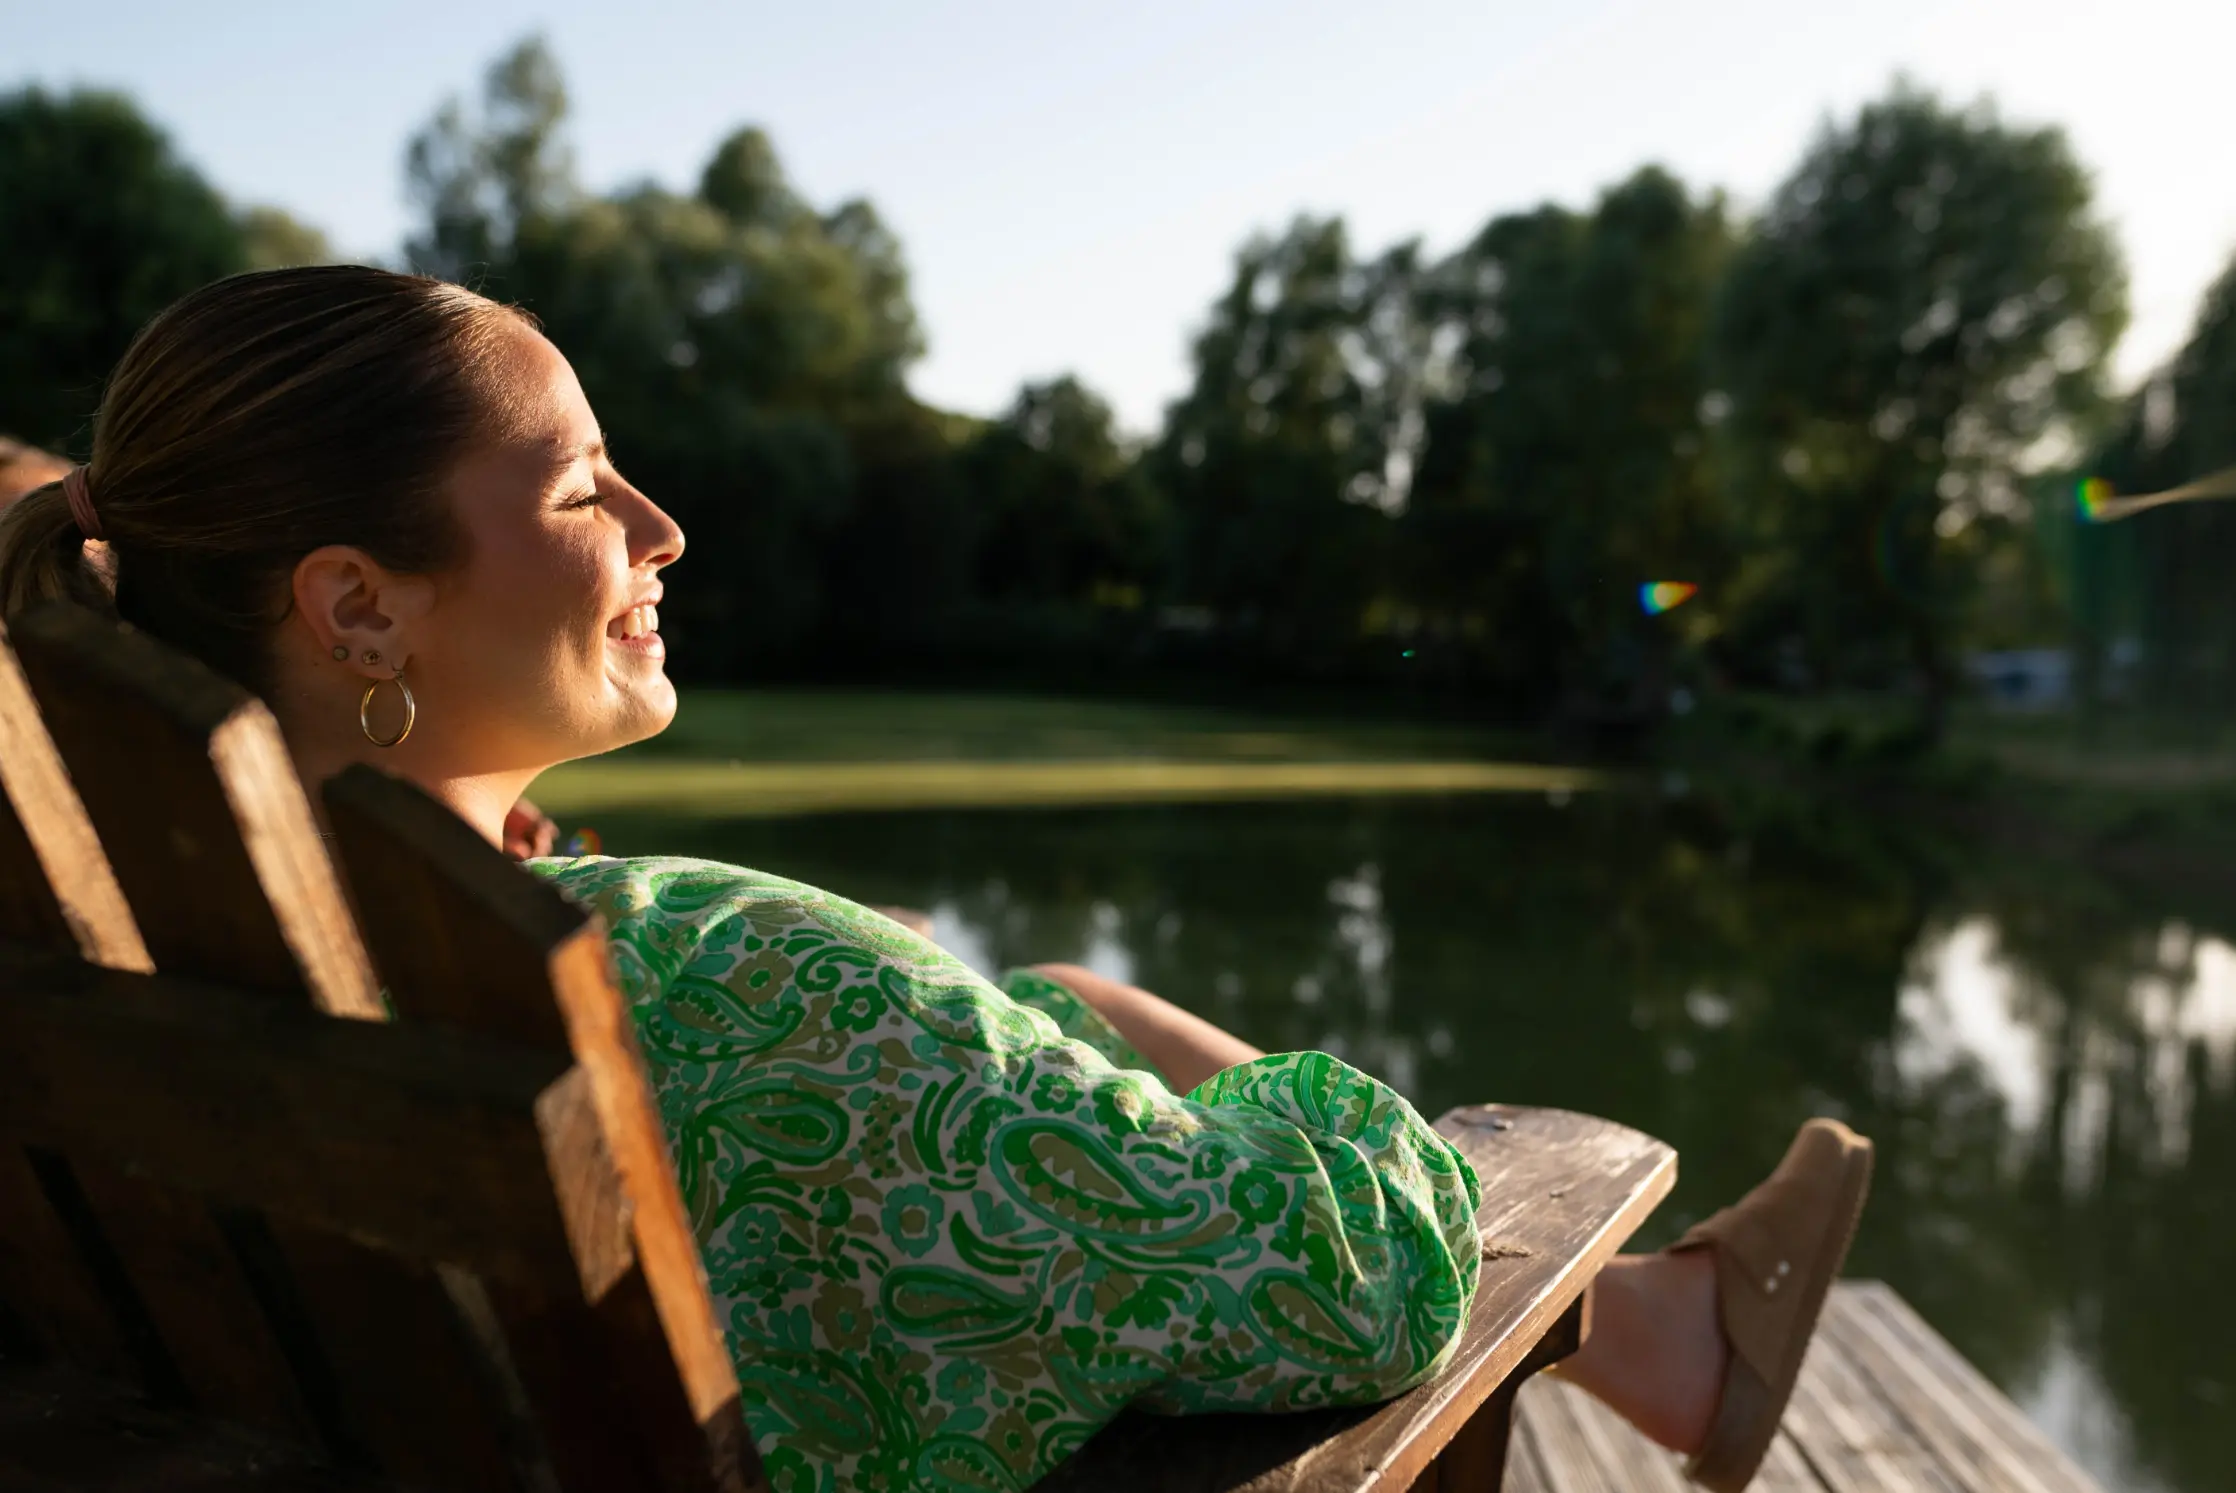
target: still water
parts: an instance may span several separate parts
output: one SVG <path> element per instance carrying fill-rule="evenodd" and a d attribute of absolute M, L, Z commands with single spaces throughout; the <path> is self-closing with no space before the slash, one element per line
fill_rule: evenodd
<path fill-rule="evenodd" d="M 1083 962 L 1169 995 L 1270 1049 L 1323 1048 L 1388 1078 L 1428 1113 L 1485 1098 L 1581 1109 L 1627 1122 L 1680 1148 L 1681 1180 L 1639 1243 L 1660 1244 L 1764 1175 L 1802 1117 L 1835 1114 L 1877 1139 L 1876 1187 L 1848 1271 L 1890 1282 L 2108 1488 L 2223 1493 L 2236 1484 L 2236 897 L 2125 883 L 2040 850 L 2007 849 L 1820 803 L 1722 799 L 1696 792 L 1676 800 L 1496 798 L 1091 810 L 854 815 L 717 823 L 639 819 L 602 825 L 609 853 L 694 853 L 754 865 L 866 900 L 930 909 L 946 946 L 983 969 L 1053 958 Z"/>

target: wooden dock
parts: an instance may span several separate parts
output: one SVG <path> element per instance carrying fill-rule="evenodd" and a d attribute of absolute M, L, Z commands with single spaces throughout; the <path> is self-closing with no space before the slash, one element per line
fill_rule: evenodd
<path fill-rule="evenodd" d="M 1832 1294 L 1777 1441 L 1751 1493 L 2101 1493 L 2100 1488 L 1888 1287 L 1878 1283 L 1844 1282 Z M 1505 1493 L 1697 1493 L 1678 1470 L 1679 1459 L 1647 1441 L 1582 1391 L 1542 1375 L 1521 1392 Z"/>

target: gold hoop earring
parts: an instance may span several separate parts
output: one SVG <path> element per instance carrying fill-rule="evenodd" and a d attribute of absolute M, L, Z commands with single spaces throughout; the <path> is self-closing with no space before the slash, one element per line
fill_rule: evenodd
<path fill-rule="evenodd" d="M 375 747 L 391 748 L 401 743 L 410 735 L 416 720 L 416 703 L 411 691 L 403 676 L 403 665 L 394 665 L 392 681 L 401 693 L 405 714 L 402 728 L 391 738 L 383 739 L 375 734 L 370 724 L 369 711 L 376 692 L 382 682 L 377 680 L 367 686 L 361 697 L 360 706 L 360 727 L 365 736 Z"/>

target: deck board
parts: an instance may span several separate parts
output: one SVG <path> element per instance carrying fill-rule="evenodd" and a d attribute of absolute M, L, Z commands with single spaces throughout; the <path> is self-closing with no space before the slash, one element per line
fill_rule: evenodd
<path fill-rule="evenodd" d="M 1845 1282 L 1834 1289 L 1779 1436 L 1751 1493 L 2100 1493 L 2099 1487 L 1889 1288 L 1876 1282 Z M 1587 1394 L 1542 1375 L 1522 1390 L 1505 1493 L 1680 1493 L 1687 1488 L 1676 1456 L 1650 1444 Z"/>

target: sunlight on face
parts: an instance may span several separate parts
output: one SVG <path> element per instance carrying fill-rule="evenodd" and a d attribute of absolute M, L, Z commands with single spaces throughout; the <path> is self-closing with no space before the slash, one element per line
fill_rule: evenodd
<path fill-rule="evenodd" d="M 413 663 L 414 677 L 446 705 L 445 730 L 477 771 L 536 767 L 602 752 L 657 734 L 672 720 L 677 704 L 656 622 L 661 570 L 682 554 L 684 535 L 664 512 L 618 473 L 607 456 L 600 428 L 570 365 L 550 342 L 524 325 L 509 339 L 496 372 L 515 419 L 507 437 L 465 460 L 450 485 L 467 541 L 467 563 L 442 579 Z"/>

